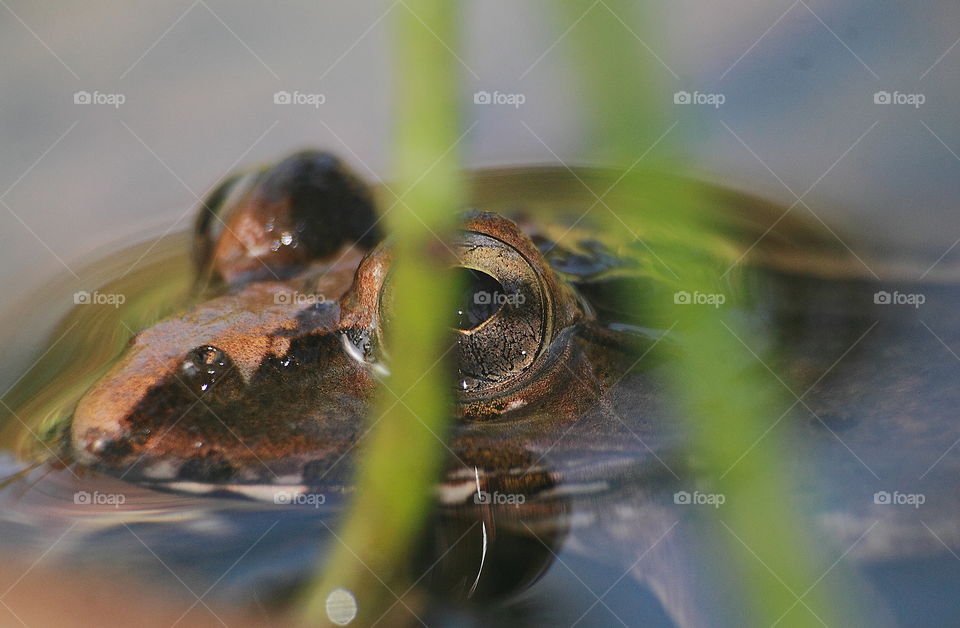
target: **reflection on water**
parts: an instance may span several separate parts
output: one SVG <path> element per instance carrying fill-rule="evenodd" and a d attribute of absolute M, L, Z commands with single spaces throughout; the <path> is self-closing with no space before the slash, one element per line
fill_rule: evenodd
<path fill-rule="evenodd" d="M 451 445 L 474 471 L 450 478 L 437 490 L 440 504 L 410 570 L 432 600 L 419 611 L 429 625 L 743 625 L 748 619 L 735 604 L 739 585 L 724 576 L 735 531 L 724 518 L 724 496 L 714 493 L 682 445 L 684 436 L 657 364 L 631 372 L 575 422 L 557 424 L 542 416 L 512 425 L 476 424 L 459 429 Z M 960 327 L 955 323 L 960 293 L 953 284 L 883 284 L 859 279 L 837 258 L 814 259 L 784 245 L 779 256 L 763 251 L 776 270 L 753 284 L 756 310 L 743 315 L 774 330 L 783 351 L 770 368 L 770 386 L 788 386 L 797 397 L 756 436 L 759 444 L 771 430 L 791 446 L 783 461 L 795 482 L 790 496 L 822 541 L 824 576 L 815 586 L 847 586 L 872 625 L 947 625 L 960 621 L 960 611 L 945 592 L 960 575 L 960 499 L 956 377 L 960 372 Z M 10 478 L 0 487 L 0 555 L 78 573 L 84 569 L 190 605 L 198 595 L 213 609 L 277 618 L 311 570 L 337 542 L 336 521 L 349 491 L 318 484 L 296 498 L 262 486 L 256 501 L 231 495 L 201 497 L 154 490 L 73 465 L 61 445 L 62 429 L 76 401 L 120 353 L 133 333 L 190 304 L 190 279 L 183 235 L 135 248 L 104 261 L 102 294 L 124 294 L 127 303 L 79 305 L 51 336 L 57 343 L 4 400 L 11 410 L 1 426 L 0 477 Z M 543 220 L 544 188 L 571 204 L 570 178 L 541 172 L 551 182 L 491 178 L 475 195 L 486 206 L 521 204 L 529 220 Z M 590 297 L 610 323 L 619 315 L 600 285 Z M 739 215 L 742 238 L 762 229 Z M 143 254 L 133 272 L 118 278 Z M 558 260 L 577 267 L 577 259 Z"/>

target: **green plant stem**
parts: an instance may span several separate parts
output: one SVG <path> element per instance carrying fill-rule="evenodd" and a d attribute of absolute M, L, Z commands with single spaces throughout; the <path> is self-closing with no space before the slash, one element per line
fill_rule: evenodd
<path fill-rule="evenodd" d="M 415 613 L 412 601 L 396 601 L 407 591 L 410 554 L 432 505 L 432 488 L 438 478 L 447 418 L 451 415 L 449 371 L 442 361 L 450 340 L 449 330 L 454 303 L 444 240 L 454 225 L 457 209 L 462 207 L 457 158 L 457 67 L 448 47 L 455 48 L 455 4 L 439 0 L 410 0 L 394 9 L 394 58 L 396 63 L 395 158 L 398 177 L 394 190 L 400 197 L 385 218 L 396 250 L 391 275 L 395 296 L 391 325 L 398 333 L 387 333 L 391 374 L 383 383 L 371 420 L 377 421 L 365 442 L 353 502 L 334 544 L 334 552 L 308 596 L 302 616 L 314 623 L 326 617 L 324 603 L 331 589 L 344 588 L 354 593 L 359 609 L 356 625 L 369 625 L 393 607 L 387 625 L 397 620 L 394 614 Z"/>
<path fill-rule="evenodd" d="M 742 306 L 736 272 L 725 278 L 728 263 L 710 254 L 711 228 L 699 221 L 709 207 L 710 199 L 684 188 L 659 182 L 639 168 L 630 171 L 619 184 L 621 195 L 634 198 L 636 202 L 601 212 L 614 228 L 628 228 L 644 235 L 645 242 L 663 263 L 665 279 L 681 291 L 725 294 L 727 301 L 723 308 L 643 303 L 665 320 L 675 321 L 683 333 L 687 350 L 672 363 L 675 396 L 691 427 L 693 457 L 702 464 L 701 476 L 727 498 L 722 514 L 716 514 L 720 540 L 728 541 L 725 553 L 735 558 L 727 575 L 741 583 L 742 599 L 757 625 L 821 626 L 843 624 L 837 618 L 845 602 L 842 591 L 812 588 L 800 604 L 795 597 L 817 582 L 830 562 L 823 560 L 803 518 L 788 499 L 793 491 L 782 464 L 783 443 L 771 432 L 757 445 L 756 440 L 788 405 L 779 384 L 762 365 L 771 356 L 755 355 L 740 341 L 745 339 L 759 348 L 765 344 L 764 332 L 755 325 L 748 327 L 732 313 Z M 677 85 L 654 52 L 664 50 L 650 29 L 649 4 L 607 0 L 575 28 L 576 56 L 594 122 L 592 134 L 597 152 L 625 168 L 632 165 L 670 126 L 672 116 L 665 115 L 675 89 L 659 88 L 658 84 Z M 567 0 L 562 13 L 565 20 L 580 17 L 588 4 Z M 657 147 L 662 152 L 670 142 L 669 137 Z"/>

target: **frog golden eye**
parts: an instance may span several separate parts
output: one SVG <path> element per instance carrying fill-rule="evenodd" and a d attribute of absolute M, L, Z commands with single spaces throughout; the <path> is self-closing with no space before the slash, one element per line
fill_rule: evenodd
<path fill-rule="evenodd" d="M 457 344 L 457 371 L 455 384 L 462 407 L 475 406 L 468 415 L 494 414 L 488 401 L 502 402 L 557 356 L 550 347 L 559 332 L 571 326 L 585 315 L 580 302 L 569 286 L 560 282 L 533 242 L 511 220 L 492 213 L 470 212 L 465 217 L 464 226 L 450 246 L 457 260 L 454 271 L 460 275 L 462 291 L 456 308 L 453 333 Z M 390 245 L 381 245 L 366 256 L 357 271 L 353 289 L 341 302 L 341 323 L 348 339 L 354 336 L 374 339 L 367 351 L 350 339 L 351 353 L 368 362 L 390 361 L 389 340 L 383 333 L 390 325 L 394 286 L 389 277 L 393 256 Z"/>
<path fill-rule="evenodd" d="M 465 230 L 458 239 L 454 249 L 460 265 L 457 271 L 461 276 L 462 291 L 457 309 L 458 391 L 469 396 L 494 394 L 511 383 L 534 363 L 548 338 L 551 309 L 551 296 L 536 266 L 514 246 L 488 234 Z"/>

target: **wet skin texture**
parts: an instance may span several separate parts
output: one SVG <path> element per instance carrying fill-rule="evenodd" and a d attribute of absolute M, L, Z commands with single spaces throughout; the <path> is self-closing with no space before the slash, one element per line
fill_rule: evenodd
<path fill-rule="evenodd" d="M 137 334 L 120 360 L 80 401 L 72 421 L 69 443 L 81 463 L 137 481 L 217 483 L 339 485 L 348 481 L 350 454 L 361 448 L 376 379 L 388 370 L 391 358 L 384 328 L 390 319 L 392 247 L 380 229 L 370 190 L 332 155 L 304 151 L 262 171 L 234 176 L 223 183 L 199 210 L 194 243 L 197 289 L 210 299 Z M 617 428 L 592 411 L 605 387 L 621 377 L 647 339 L 602 326 L 577 280 L 618 263 L 602 244 L 584 240 L 575 254 L 556 246 L 534 226 L 482 211 L 469 211 L 452 245 L 465 286 L 455 329 L 451 331 L 456 406 L 448 481 L 471 486 L 476 470 L 523 470 L 502 480 L 517 490 L 546 488 L 554 483 L 534 467 L 540 453 L 554 446 L 576 420 L 579 448 L 594 441 L 617 442 Z"/>

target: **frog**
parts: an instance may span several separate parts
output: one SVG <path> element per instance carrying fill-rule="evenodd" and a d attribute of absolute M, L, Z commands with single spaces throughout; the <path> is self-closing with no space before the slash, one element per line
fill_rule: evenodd
<path fill-rule="evenodd" d="M 653 591 L 676 625 L 716 625 L 724 601 L 716 580 L 704 579 L 696 550 L 702 523 L 677 497 L 698 487 L 665 362 L 683 334 L 628 313 L 616 299 L 626 291 L 669 300 L 635 261 L 649 254 L 614 246 L 576 223 L 581 211 L 566 223 L 546 225 L 520 208 L 488 203 L 483 188 L 502 184 L 504 173 L 483 174 L 448 246 L 464 292 L 451 315 L 449 377 L 453 402 L 445 466 L 434 491 L 446 514 L 430 528 L 434 543 L 425 553 L 440 585 L 462 596 L 515 593 L 537 580 L 562 547 L 617 565 Z M 308 150 L 266 168 L 229 177 L 198 207 L 192 251 L 197 304 L 135 334 L 124 354 L 78 402 L 65 437 L 71 456 L 84 466 L 159 490 L 272 501 L 279 492 L 349 496 L 354 467 L 372 423 L 371 406 L 391 363 L 389 335 L 393 249 L 374 190 L 330 153 Z M 960 433 L 949 409 L 960 403 L 958 389 L 950 384 L 958 293 L 953 283 L 890 285 L 851 270 L 864 262 L 792 224 L 781 209 L 715 188 L 716 203 L 736 208 L 734 231 L 762 255 L 774 282 L 760 294 L 758 311 L 782 334 L 783 363 L 754 365 L 785 376 L 771 378 L 771 385 L 789 387 L 799 399 L 769 426 L 770 433 L 785 432 L 794 445 L 783 460 L 822 502 L 810 514 L 826 544 L 864 563 L 888 561 L 891 555 L 921 559 L 960 545 L 955 529 L 957 460 L 952 448 Z M 553 192 L 562 202 L 587 174 L 521 170 L 513 178 L 517 199 Z M 483 522 L 483 537 L 471 532 L 467 568 L 440 560 L 464 550 L 448 543 Z M 923 310 L 883 304 L 897 290 L 928 295 Z M 886 507 L 880 498 L 923 493 L 926 510 Z M 770 218 L 752 231 L 744 227 L 752 210 Z M 869 259 L 885 278 L 910 275 Z M 785 248 L 783 263 L 763 248 L 770 240 Z M 864 594 L 885 618 L 889 616 L 884 598 Z M 491 504 L 497 494 L 524 498 L 520 504 Z M 918 364 L 918 356 L 943 362 L 938 370 Z M 480 571 L 498 568 L 507 573 L 480 579 Z M 821 469 L 802 465 L 815 455 Z"/>
<path fill-rule="evenodd" d="M 261 170 L 227 177 L 198 208 L 191 249 L 197 304 L 133 335 L 123 355 L 78 402 L 69 426 L 69 455 L 82 466 L 162 491 L 291 503 L 299 496 L 347 497 L 353 490 L 352 475 L 371 425 L 370 413 L 381 381 L 389 372 L 393 249 L 369 186 L 329 152 L 302 151 Z M 649 444 L 637 434 L 651 432 L 651 421 L 614 419 L 602 393 L 627 375 L 647 350 L 665 340 L 654 330 L 614 327 L 603 322 L 603 306 L 584 289 L 591 280 L 622 264 L 612 251 L 585 232 L 577 247 L 564 246 L 528 217 L 473 208 L 460 212 L 457 228 L 446 246 L 460 289 L 449 335 L 453 418 L 442 476 L 435 487 L 437 503 L 448 510 L 431 524 L 422 548 L 435 590 L 461 597 L 494 598 L 527 587 L 543 574 L 565 535 L 566 493 L 594 485 L 619 469 L 651 465 Z M 453 553 L 449 536 L 462 538 L 478 518 L 485 526 L 483 539 L 472 537 Z M 547 525 L 536 537 L 523 530 L 536 519 Z M 558 452 L 568 454 L 562 469 L 545 458 Z"/>
<path fill-rule="evenodd" d="M 198 210 L 192 248 L 198 304 L 135 334 L 122 358 L 79 400 L 70 424 L 69 442 L 74 458 L 83 465 L 133 481 L 183 490 L 222 491 L 225 486 L 248 496 L 269 494 L 273 486 L 348 490 L 352 459 L 361 448 L 378 382 L 389 370 L 392 244 L 385 236 L 371 188 L 330 152 L 304 150 L 262 170 L 230 176 L 212 192 Z M 620 264 L 613 252 L 594 239 L 585 238 L 575 250 L 560 246 L 531 221 L 474 208 L 464 211 L 449 247 L 462 289 L 452 327 L 454 426 L 451 436 L 451 463 L 441 492 L 445 499 L 462 501 L 500 470 L 514 469 L 511 482 L 539 491 L 557 484 L 535 464 L 575 424 L 585 443 L 611 438 L 629 443 L 621 452 L 626 460 L 647 446 L 629 435 L 647 427 L 611 419 L 598 410 L 604 389 L 625 376 L 640 353 L 661 340 L 655 331 L 609 327 L 583 288 L 596 275 Z"/>

